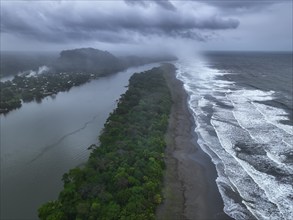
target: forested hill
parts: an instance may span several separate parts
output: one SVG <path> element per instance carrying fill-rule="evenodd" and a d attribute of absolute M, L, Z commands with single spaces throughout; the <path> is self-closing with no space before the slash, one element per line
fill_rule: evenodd
<path fill-rule="evenodd" d="M 116 109 L 109 117 L 106 122 L 103 132 L 100 137 L 100 146 L 92 146 L 93 150 L 85 166 L 81 168 L 75 168 L 71 170 L 63 176 L 64 188 L 60 194 L 58 200 L 49 202 L 40 207 L 39 212 L 39 217 L 44 220 L 53 219 L 59 220 L 64 219 L 83 219 L 92 220 L 96 219 L 115 220 L 121 219 L 146 220 L 154 219 L 156 206 L 162 202 L 161 192 L 164 164 L 164 150 L 165 146 L 164 135 L 167 128 L 169 115 L 172 102 L 169 89 L 163 75 L 167 68 L 175 68 L 171 65 L 159 68 L 155 68 L 149 71 L 142 73 L 133 75 L 130 79 L 129 87 L 126 93 L 121 96 Z"/>
<path fill-rule="evenodd" d="M 48 68 L 43 72 L 30 70 L 25 73 L 17 75 L 11 80 L 0 82 L 1 93 L 0 102 L 0 114 L 9 112 L 9 111 L 22 107 L 22 102 L 29 102 L 34 100 L 41 101 L 44 97 L 56 94 L 61 91 L 66 91 L 75 86 L 77 86 L 102 76 L 106 76 L 128 68 L 128 67 L 166 60 L 173 60 L 177 58 L 169 55 L 159 56 L 155 56 L 151 58 L 145 57 L 130 56 L 117 58 L 109 52 L 91 48 L 80 48 L 82 49 L 66 50 L 61 52 L 59 58 Z"/>
<path fill-rule="evenodd" d="M 177 58 L 169 54 L 162 53 L 150 56 L 125 55 L 117 57 L 109 52 L 91 48 L 77 48 L 79 49 L 64 50 L 60 52 L 54 51 L 56 52 L 19 52 L 1 51 L 0 77 L 30 73 L 32 71 L 38 72 L 39 68 L 45 66 L 50 69 L 49 73 L 54 72 L 58 73 L 62 72 L 71 73 L 86 73 L 104 75 L 122 70 L 132 66 L 141 65 L 154 62 L 167 61 L 172 61 L 177 59 Z"/>
<path fill-rule="evenodd" d="M 107 51 L 104 51 L 92 48 L 78 48 L 80 49 L 66 50 L 62 51 L 59 57 L 56 62 L 53 66 L 56 72 L 72 72 L 76 73 L 79 72 L 88 73 L 101 74 L 105 75 L 109 73 L 117 72 L 132 66 L 136 66 L 154 62 L 167 61 L 172 61 L 178 59 L 171 55 L 164 54 L 159 55 L 155 55 L 151 57 L 131 56 L 125 56 L 117 57 Z"/>
<path fill-rule="evenodd" d="M 54 66 L 57 72 L 71 72 L 96 73 L 103 72 L 105 75 L 105 72 L 114 72 L 122 70 L 125 67 L 122 61 L 110 53 L 109 52 L 91 48 L 79 48 L 81 49 L 66 50 L 62 51 Z"/>

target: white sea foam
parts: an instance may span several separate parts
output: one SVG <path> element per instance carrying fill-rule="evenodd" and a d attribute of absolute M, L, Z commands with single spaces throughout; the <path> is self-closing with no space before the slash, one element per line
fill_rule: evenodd
<path fill-rule="evenodd" d="M 254 102 L 252 103 L 263 116 L 268 122 L 283 130 L 288 133 L 288 134 L 293 135 L 293 128 L 292 126 L 280 123 L 280 121 L 284 120 L 288 120 L 288 116 L 287 115 L 283 110 L 269 106 Z"/>
<path fill-rule="evenodd" d="M 293 169 L 292 164 L 286 162 L 287 155 L 292 151 L 292 126 L 281 124 L 280 120 L 288 120 L 286 112 L 281 109 L 264 105 L 259 101 L 268 101 L 274 99 L 274 91 L 250 90 L 238 87 L 233 82 L 216 79 L 217 76 L 227 74 L 207 67 L 203 61 L 192 61 L 178 61 L 177 66 L 177 78 L 184 82 L 184 87 L 189 95 L 189 105 L 194 114 L 196 125 L 195 131 L 199 136 L 198 142 L 201 147 L 211 158 L 217 169 L 218 175 L 217 184 L 225 205 L 224 211 L 235 219 L 249 219 L 253 216 L 258 219 L 293 219 L 293 209 L 292 202 L 293 192 L 292 183 L 288 177 L 293 175 Z M 227 192 L 230 191 L 240 195 L 242 202 L 237 201 Z"/>
<path fill-rule="evenodd" d="M 229 98 L 234 105 L 233 114 L 239 125 L 244 129 L 249 132 L 250 136 L 260 143 L 265 144 L 266 151 L 272 154 L 278 154 L 286 152 L 290 149 L 292 149 L 293 138 L 290 130 L 290 126 L 286 127 L 279 123 L 275 119 L 280 117 L 273 115 L 281 114 L 285 114 L 285 112 L 279 109 L 271 107 L 268 115 L 271 114 L 272 116 L 269 120 L 265 113 L 260 113 L 259 109 L 261 104 L 257 104 L 252 101 L 251 95 L 247 98 L 243 95 L 238 95 L 236 91 L 235 93 L 227 96 L 228 100 Z M 259 97 L 260 91 L 256 91 L 254 96 L 255 100 L 265 99 Z M 284 117 L 286 116 L 282 116 L 283 119 L 288 119 Z M 259 107 L 255 108 L 256 104 Z M 274 110 L 275 114 L 272 113 Z"/>
<path fill-rule="evenodd" d="M 271 123 L 271 120 L 267 120 L 263 113 L 254 108 L 252 102 L 257 101 L 269 100 L 270 96 L 272 92 L 268 93 L 266 97 L 264 92 L 256 90 L 252 92 L 247 92 L 239 91 L 242 95 L 237 94 L 237 92 L 228 96 L 234 104 L 233 114 L 238 123 L 255 141 L 255 143 L 261 145 L 266 152 L 266 156 L 270 155 L 271 162 L 275 162 L 272 156 L 281 152 L 284 152 L 288 150 L 288 146 L 283 143 L 283 139 L 288 141 L 292 140 L 292 136 L 279 127 L 274 125 L 276 123 Z M 270 201 L 276 204 L 284 216 L 293 218 L 293 209 L 291 196 L 293 195 L 293 189 L 291 184 L 286 184 L 276 178 L 276 177 L 263 172 L 259 172 L 256 168 L 257 165 L 252 166 L 249 162 L 238 161 L 246 170 L 256 183 L 258 183 L 265 192 Z M 293 175 L 293 167 L 288 165 L 283 164 L 279 162 L 274 166 L 289 175 Z M 269 165 L 269 161 L 265 163 Z M 235 136 L 230 137 L 235 139 Z M 266 159 L 265 157 L 262 161 Z"/>
<path fill-rule="evenodd" d="M 261 196 L 267 201 L 277 205 L 281 209 L 279 214 L 279 209 L 272 206 L 269 211 L 267 206 L 263 206 L 264 201 L 262 201 L 257 197 L 252 199 L 254 200 L 256 209 L 262 216 L 265 216 L 267 212 L 270 212 L 270 219 L 284 219 L 283 215 L 286 216 L 290 216 L 291 211 L 290 206 L 286 207 L 287 206 L 284 200 L 288 200 L 288 198 L 292 192 L 292 188 L 290 185 L 281 183 L 276 181 L 275 177 L 258 171 L 255 167 L 251 165 L 247 162 L 238 158 L 233 148 L 236 141 L 243 142 L 249 145 L 253 144 L 253 140 L 249 138 L 249 135 L 242 131 L 241 132 L 241 128 L 236 128 L 226 123 L 215 120 L 211 122 L 214 126 L 221 144 L 230 155 L 234 157 L 238 164 L 236 167 L 242 166 L 241 167 L 247 175 L 252 178 L 253 182 L 257 185 L 252 188 L 254 190 L 257 188 L 263 192 Z M 244 173 L 236 179 L 236 185 L 239 190 L 239 192 L 246 201 L 248 197 L 247 190 L 243 190 L 244 185 L 243 179 Z M 262 160 L 261 156 L 251 156 L 251 160 Z M 235 138 L 236 134 L 240 135 L 240 140 Z M 276 218 L 271 217 L 273 211 Z M 250 182 L 249 184 L 251 187 L 252 185 Z M 280 202 L 283 205 L 279 205 Z M 261 201 L 259 205 L 258 203 Z"/>

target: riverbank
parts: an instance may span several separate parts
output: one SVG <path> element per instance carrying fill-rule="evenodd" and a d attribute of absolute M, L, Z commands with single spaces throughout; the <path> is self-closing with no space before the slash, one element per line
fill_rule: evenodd
<path fill-rule="evenodd" d="M 166 172 L 165 173 L 163 193 L 165 199 L 163 203 L 157 210 L 157 219 L 164 219 L 169 220 L 174 219 L 230 219 L 223 212 L 223 202 L 219 199 L 220 196 L 215 183 L 215 169 L 205 154 L 204 156 L 197 144 L 194 129 L 194 121 L 187 105 L 188 96 L 183 87 L 182 82 L 177 79 L 175 69 L 165 66 L 165 77 L 171 92 L 173 104 L 170 116 L 168 130 L 166 136 L 167 147 L 165 153 Z M 203 156 L 199 156 L 201 153 Z"/>
<path fill-rule="evenodd" d="M 156 208 L 162 201 L 161 192 L 164 167 L 164 153 L 165 145 L 164 138 L 168 125 L 168 118 L 172 104 L 171 95 L 168 87 L 164 78 L 162 68 L 154 68 L 148 71 L 133 74 L 129 81 L 128 90 L 122 95 L 117 104 L 117 108 L 110 115 L 106 121 L 103 131 L 99 138 L 99 146 L 93 148 L 89 158 L 84 167 L 76 167 L 63 175 L 64 188 L 59 195 L 58 199 L 54 201 L 48 202 L 38 209 L 40 219 L 122 219 L 137 219 L 146 220 L 155 219 L 155 212 Z"/>
<path fill-rule="evenodd" d="M 159 66 L 159 64 L 151 64 L 130 68 L 122 72 L 97 79 L 83 85 L 74 87 L 68 92 L 60 92 L 54 98 L 48 97 L 43 99 L 41 103 L 34 102 L 24 103 L 22 108 L 12 111 L 8 115 L 0 114 L 1 125 L 1 203 L 0 219 L 38 219 L 37 214 L 37 210 L 40 205 L 48 201 L 57 199 L 59 192 L 63 189 L 62 175 L 70 169 L 86 162 L 90 153 L 87 149 L 90 145 L 97 143 L 97 136 L 102 130 L 109 115 L 117 106 L 117 101 L 120 96 L 126 92 L 129 78 L 136 72 L 142 72 L 153 68 Z"/>

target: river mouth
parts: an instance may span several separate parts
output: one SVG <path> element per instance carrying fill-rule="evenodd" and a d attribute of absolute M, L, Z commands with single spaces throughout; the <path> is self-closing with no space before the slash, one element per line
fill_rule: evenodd
<path fill-rule="evenodd" d="M 84 163 L 87 159 L 90 152 L 88 148 L 90 145 L 98 142 L 98 137 L 110 112 L 116 107 L 116 100 L 126 91 L 129 78 L 133 73 L 145 71 L 160 65 L 156 63 L 128 69 L 113 75 L 95 80 L 81 86 L 72 88 L 69 92 L 62 92 L 57 94 L 55 98 L 49 97 L 45 98 L 41 103 L 32 102 L 23 104 L 22 108 L 13 111 L 6 115 L 1 115 L 1 215 L 1 219 L 37 219 L 37 210 L 40 205 L 50 200 L 56 199 L 60 190 L 62 189 L 62 175 L 70 169 Z"/>

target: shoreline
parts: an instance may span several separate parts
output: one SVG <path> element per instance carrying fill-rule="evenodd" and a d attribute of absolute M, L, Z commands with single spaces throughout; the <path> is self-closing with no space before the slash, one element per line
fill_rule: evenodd
<path fill-rule="evenodd" d="M 170 115 L 168 129 L 166 135 L 166 140 L 167 146 L 165 152 L 165 159 L 166 167 L 164 179 L 163 194 L 165 199 L 161 205 L 157 208 L 157 219 L 204 219 L 208 220 L 213 219 L 232 219 L 223 212 L 224 205 L 215 181 L 217 175 L 215 167 L 211 160 L 201 149 L 197 142 L 197 137 L 194 131 L 195 126 L 194 119 L 188 105 L 188 95 L 183 87 L 183 83 L 176 78 L 176 72 L 175 68 L 169 68 L 165 65 L 165 78 L 169 87 L 172 97 L 173 103 Z"/>

